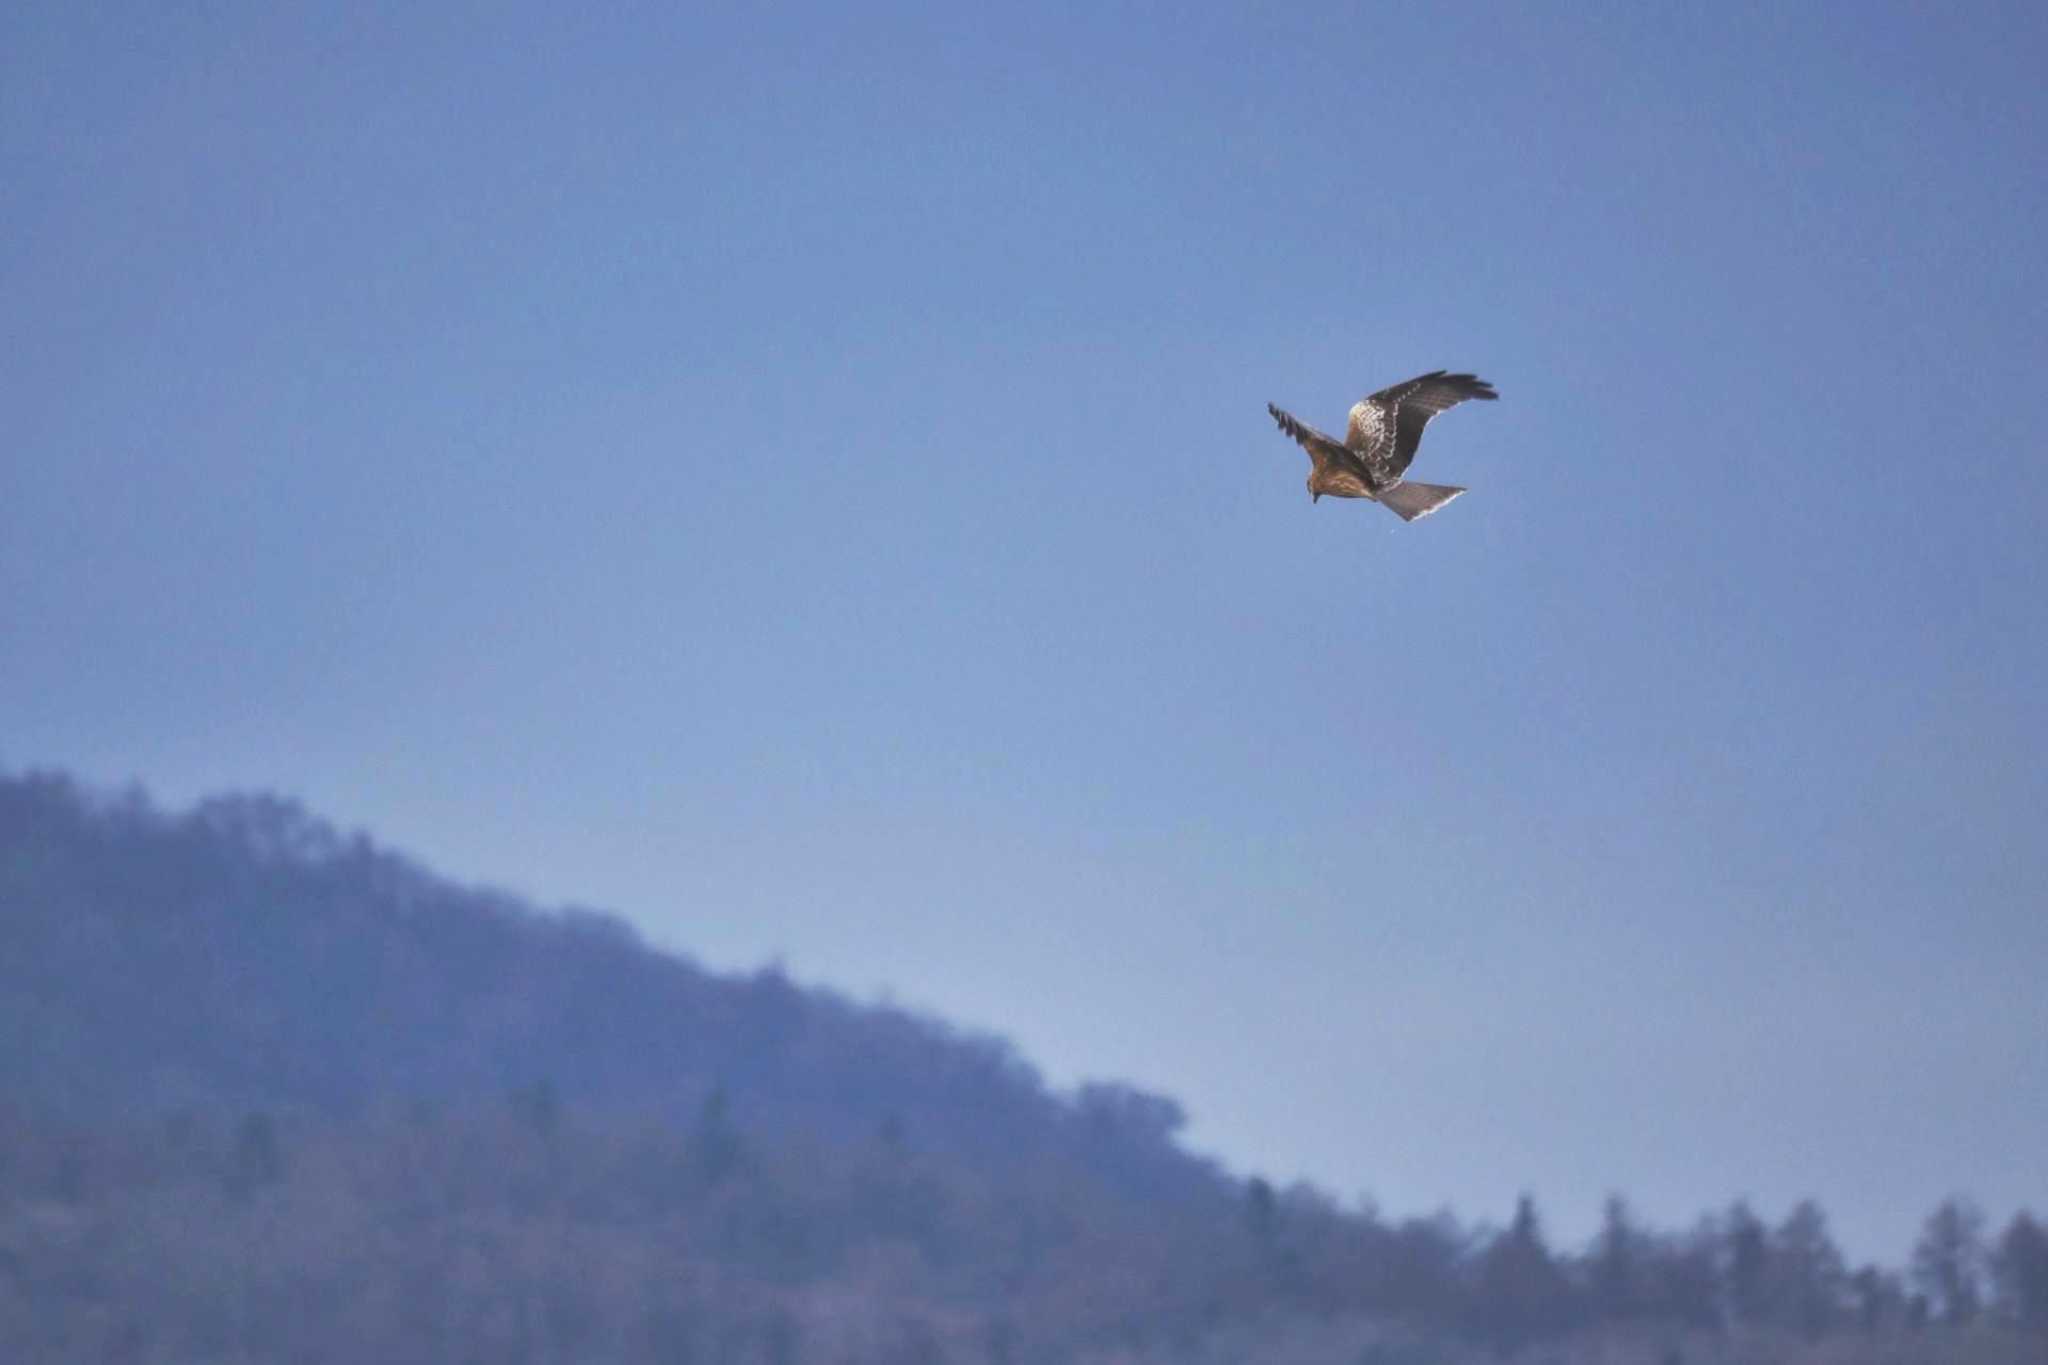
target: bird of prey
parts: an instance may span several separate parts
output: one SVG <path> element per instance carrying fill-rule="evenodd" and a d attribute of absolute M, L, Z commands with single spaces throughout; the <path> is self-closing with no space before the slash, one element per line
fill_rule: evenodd
<path fill-rule="evenodd" d="M 1267 408 L 1283 432 L 1305 448 L 1313 464 L 1306 484 L 1314 501 L 1325 495 L 1369 498 L 1381 502 L 1407 522 L 1425 516 L 1462 494 L 1466 488 L 1407 481 L 1403 476 L 1415 456 L 1425 426 L 1432 417 L 1468 399 L 1495 400 L 1498 396 L 1491 385 L 1470 374 L 1452 374 L 1439 369 L 1373 393 L 1350 409 L 1347 438 L 1341 443 L 1269 403 Z"/>

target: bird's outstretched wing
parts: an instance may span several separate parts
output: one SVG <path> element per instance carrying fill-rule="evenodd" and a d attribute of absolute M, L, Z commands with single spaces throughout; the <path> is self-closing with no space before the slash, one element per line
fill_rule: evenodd
<path fill-rule="evenodd" d="M 1347 464 L 1350 453 L 1343 444 L 1269 403 L 1267 408 L 1282 432 L 1302 446 L 1309 454 L 1315 466 L 1319 469 L 1332 462 L 1342 465 Z"/>
<path fill-rule="evenodd" d="M 1469 399 L 1493 400 L 1499 397 L 1491 385 L 1471 374 L 1454 374 L 1438 370 L 1386 388 L 1357 403 L 1350 413 L 1349 442 L 1359 450 L 1383 443 L 1392 432 L 1392 448 L 1385 457 L 1394 475 L 1403 474 L 1414 458 L 1425 427 L 1433 416 Z"/>

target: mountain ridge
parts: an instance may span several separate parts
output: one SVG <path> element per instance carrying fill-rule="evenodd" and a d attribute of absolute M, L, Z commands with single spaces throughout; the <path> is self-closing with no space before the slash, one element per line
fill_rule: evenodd
<path fill-rule="evenodd" d="M 18 950 L 13 971 L 0 964 L 0 1013 L 37 1047 L 0 1052 L 0 1086 L 51 1109 L 88 1112 L 207 1103 L 304 1107 L 334 1115 L 423 1095 L 478 1101 L 545 1084 L 569 1105 L 688 1119 L 716 1092 L 739 1121 L 845 1139 L 888 1128 L 953 1151 L 997 1161 L 1032 1147 L 1118 1149 L 1118 1168 L 1152 1163 L 1147 1182 L 1181 1187 L 1222 1182 L 1220 1171 L 1173 1141 L 1185 1118 L 1176 1102 L 1120 1083 L 1092 1083 L 1059 1094 L 997 1034 L 963 1031 L 934 1017 L 793 982 L 777 965 L 746 973 L 714 973 L 681 954 L 652 946 L 623 918 L 577 906 L 543 909 L 498 888 L 458 886 L 358 832 L 348 832 L 275 795 L 227 795 L 166 812 L 138 788 L 100 794 L 59 773 L 0 774 L 0 894 Z"/>
<path fill-rule="evenodd" d="M 1183 1112 L 1172 1100 L 1112 1081 L 1056 1091 L 1002 1038 L 792 982 L 778 967 L 723 975 L 651 946 L 617 917 L 457 885 L 273 795 L 223 797 L 164 812 L 137 788 L 107 795 L 58 773 L 0 774 L 0 1359 L 243 1360 L 579 1360 L 865 1365 L 1218 1365 L 1230 1361 L 1470 1365 L 1498 1359 L 2014 1365 L 2036 1360 L 2048 1325 L 2048 1232 L 2023 1208 L 1996 1234 L 1966 1198 L 1935 1209 L 1905 1271 L 1847 1264 L 1812 1200 L 1768 1224 L 1741 1199 L 1676 1233 L 1644 1228 L 1617 1197 L 1591 1246 L 1554 1251 L 1528 1195 L 1505 1228 L 1346 1207 L 1312 1187 L 1238 1178 L 1178 1145 Z"/>

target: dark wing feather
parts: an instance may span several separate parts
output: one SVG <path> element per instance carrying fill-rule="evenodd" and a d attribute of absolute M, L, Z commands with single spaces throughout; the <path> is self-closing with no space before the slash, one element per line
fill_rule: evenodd
<path fill-rule="evenodd" d="M 1454 374 L 1439 370 L 1396 384 L 1369 396 L 1366 402 L 1376 405 L 1393 418 L 1395 441 L 1390 464 L 1395 475 L 1403 474 L 1413 460 L 1426 425 L 1437 414 L 1470 399 L 1493 401 L 1499 397 L 1491 385 L 1471 374 Z"/>
<path fill-rule="evenodd" d="M 1318 469 L 1332 462 L 1342 465 L 1347 463 L 1345 458 L 1349 453 L 1342 444 L 1320 431 L 1302 422 L 1269 402 L 1268 409 L 1281 430 L 1305 449 Z"/>

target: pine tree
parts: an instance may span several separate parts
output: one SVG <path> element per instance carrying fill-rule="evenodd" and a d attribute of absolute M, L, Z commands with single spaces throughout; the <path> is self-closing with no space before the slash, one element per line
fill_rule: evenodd
<path fill-rule="evenodd" d="M 2000 1239 L 1993 1258 L 1999 1314 L 2005 1320 L 2025 1330 L 2048 1332 L 2048 1231 L 2024 1209 L 2015 1215 Z"/>
<path fill-rule="evenodd" d="M 1911 1274 L 1913 1282 L 1927 1298 L 1931 1310 L 1947 1323 L 1958 1324 L 1974 1320 L 1982 1309 L 1984 1257 L 1981 1212 L 1967 1200 L 1953 1197 L 1943 1202 L 1928 1218 L 1912 1256 Z"/>

